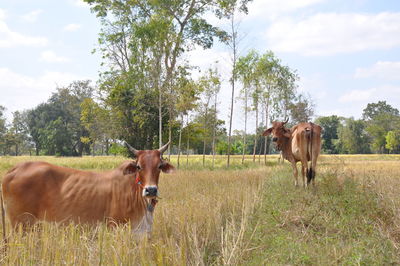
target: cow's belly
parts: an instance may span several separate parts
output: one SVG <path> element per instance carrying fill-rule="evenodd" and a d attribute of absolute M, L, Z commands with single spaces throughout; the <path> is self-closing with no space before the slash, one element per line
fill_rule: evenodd
<path fill-rule="evenodd" d="M 301 156 L 300 149 L 297 147 L 292 147 L 292 152 L 293 156 L 296 161 L 301 161 Z"/>
<path fill-rule="evenodd" d="M 302 154 L 301 151 L 301 146 L 300 146 L 297 138 L 295 136 L 292 140 L 291 146 L 292 152 L 292 154 L 295 160 L 297 161 L 301 161 L 302 156 L 300 155 Z"/>

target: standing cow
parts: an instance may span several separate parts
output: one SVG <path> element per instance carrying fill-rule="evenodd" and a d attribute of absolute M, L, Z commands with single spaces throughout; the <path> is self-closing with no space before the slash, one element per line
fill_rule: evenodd
<path fill-rule="evenodd" d="M 265 131 L 262 135 L 267 136 L 272 134 L 274 143 L 276 144 L 276 148 L 282 152 L 283 157 L 291 163 L 295 179 L 295 185 L 298 186 L 298 172 L 296 164 L 300 161 L 302 165 L 303 186 L 306 187 L 312 181 L 313 185 L 315 185 L 315 177 L 317 160 L 320 153 L 321 145 L 321 128 L 319 125 L 312 123 L 300 123 L 290 129 L 285 128 L 285 124 L 289 121 L 287 120 L 284 122 L 273 122 L 273 126 Z M 308 162 L 311 161 L 310 167 L 308 167 Z M 305 180 L 307 175 L 307 183 Z"/>
<path fill-rule="evenodd" d="M 126 144 L 136 157 L 136 161 L 126 161 L 114 170 L 100 173 L 73 169 L 54 165 L 44 162 L 25 162 L 17 165 L 8 172 L 3 179 L 2 186 L 2 191 L 7 215 L 13 227 L 20 224 L 24 227 L 31 225 L 39 220 L 68 223 L 70 222 L 94 224 L 98 222 L 106 221 L 110 225 L 125 223 L 130 223 L 134 232 L 143 233 L 151 231 L 153 220 L 153 211 L 157 201 L 159 176 L 161 171 L 168 173 L 172 171 L 174 167 L 162 159 L 162 154 L 167 148 L 169 143 L 157 150 L 137 150 Z"/>

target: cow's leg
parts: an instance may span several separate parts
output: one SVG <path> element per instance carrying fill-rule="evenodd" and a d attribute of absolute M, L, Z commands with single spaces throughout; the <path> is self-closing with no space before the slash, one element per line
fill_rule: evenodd
<path fill-rule="evenodd" d="M 298 184 L 298 170 L 296 164 L 296 162 L 292 161 L 291 164 L 292 164 L 294 179 L 295 177 L 295 185 L 297 188 Z"/>
<path fill-rule="evenodd" d="M 312 153 L 310 167 L 310 175 L 312 182 L 313 186 L 315 186 L 315 182 L 316 170 L 317 161 L 320 151 L 320 142 L 318 139 L 314 144 L 312 148 Z"/>
<path fill-rule="evenodd" d="M 308 184 L 306 175 L 308 171 L 307 168 L 308 170 L 308 162 L 306 160 L 302 160 L 301 162 L 302 166 L 302 173 L 303 183 L 303 187 L 306 188 Z"/>

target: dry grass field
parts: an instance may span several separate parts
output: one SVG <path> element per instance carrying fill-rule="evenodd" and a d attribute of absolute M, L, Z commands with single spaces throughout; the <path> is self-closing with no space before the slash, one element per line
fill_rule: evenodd
<path fill-rule="evenodd" d="M 7 221 L 6 228 L 8 245 L 1 241 L 0 264 L 17 265 L 202 265 L 253 265 L 312 264 L 316 265 L 343 264 L 400 264 L 400 156 L 356 155 L 352 156 L 321 156 L 319 163 L 316 187 L 306 190 L 294 187 L 290 164 L 277 164 L 277 156 L 268 156 L 267 166 L 255 163 L 248 157 L 244 166 L 240 162 L 241 156 L 233 157 L 231 169 L 226 169 L 224 157 L 217 157 L 215 169 L 211 169 L 211 158 L 207 156 L 204 168 L 201 156 L 190 156 L 187 166 L 185 157 L 181 158 L 181 168 L 176 173 L 160 177 L 161 198 L 155 210 L 155 221 L 151 238 L 139 240 L 131 234 L 129 226 L 110 229 L 101 224 L 96 227 L 74 225 L 62 226 L 44 223 L 26 233 L 12 231 Z M 29 157 L 1 157 L 0 162 L 0 177 L 17 162 L 38 159 L 69 167 L 98 171 L 113 168 L 125 159 L 121 157 L 85 157 L 81 158 Z M 176 166 L 176 156 L 170 159 Z"/>

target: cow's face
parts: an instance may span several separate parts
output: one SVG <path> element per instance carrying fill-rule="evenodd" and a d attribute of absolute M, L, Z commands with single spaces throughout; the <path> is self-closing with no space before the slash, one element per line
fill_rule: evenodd
<path fill-rule="evenodd" d="M 136 165 L 136 179 L 140 184 L 143 189 L 142 196 L 148 198 L 154 198 L 158 196 L 158 184 L 160 172 L 168 173 L 172 172 L 175 168 L 170 164 L 166 161 L 162 159 L 162 154 L 168 148 L 169 143 L 157 150 L 137 150 L 132 147 L 126 143 L 126 144 L 136 158 L 135 167 Z"/>
<path fill-rule="evenodd" d="M 275 143 L 278 148 L 279 149 L 280 149 L 283 142 L 287 139 L 291 137 L 291 133 L 289 129 L 286 129 L 284 125 L 285 125 L 287 121 L 285 122 L 280 122 L 274 121 L 271 128 L 268 129 L 264 131 L 263 136 L 264 136 L 272 135 L 272 141 Z"/>
<path fill-rule="evenodd" d="M 160 172 L 169 173 L 173 171 L 174 167 L 166 161 L 161 158 L 162 154 L 157 150 L 144 150 L 139 152 L 136 162 L 139 176 L 140 181 L 141 180 L 143 188 L 143 197 L 149 197 L 153 198 L 158 196 L 158 184 Z"/>

